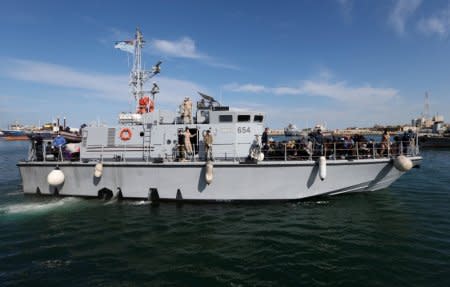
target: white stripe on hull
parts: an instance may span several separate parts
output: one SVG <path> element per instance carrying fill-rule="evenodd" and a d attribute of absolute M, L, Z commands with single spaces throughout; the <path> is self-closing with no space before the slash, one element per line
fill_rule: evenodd
<path fill-rule="evenodd" d="M 104 163 L 103 174 L 99 180 L 94 177 L 94 163 L 87 164 L 79 163 L 58 163 L 65 176 L 65 182 L 58 190 L 59 195 L 96 197 L 101 189 L 110 189 L 116 196 L 120 189 L 124 198 L 149 198 L 149 189 L 156 189 L 160 199 L 173 200 L 177 199 L 190 200 L 224 201 L 237 200 L 295 200 L 319 195 L 344 193 L 349 192 L 378 190 L 388 186 L 404 173 L 395 169 L 389 159 L 378 160 L 356 160 L 352 162 L 343 160 L 329 161 L 327 167 L 327 176 L 325 180 L 320 181 L 318 165 L 313 162 L 263 162 L 256 164 L 243 164 L 227 162 L 214 164 L 213 181 L 209 186 L 205 180 L 205 163 L 166 163 L 162 164 L 144 163 Z M 57 164 L 51 163 L 22 162 L 18 163 L 23 181 L 23 192 L 29 194 L 36 194 L 39 187 L 40 194 L 53 194 L 55 190 L 47 184 L 47 175 Z M 415 164 L 420 164 L 420 158 L 412 158 Z"/>

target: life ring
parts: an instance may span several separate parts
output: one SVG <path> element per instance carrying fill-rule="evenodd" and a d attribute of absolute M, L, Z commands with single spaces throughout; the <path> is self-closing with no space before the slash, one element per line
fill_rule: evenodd
<path fill-rule="evenodd" d="M 130 140 L 132 136 L 132 132 L 130 128 L 122 128 L 120 132 L 119 136 L 121 140 L 126 141 Z"/>

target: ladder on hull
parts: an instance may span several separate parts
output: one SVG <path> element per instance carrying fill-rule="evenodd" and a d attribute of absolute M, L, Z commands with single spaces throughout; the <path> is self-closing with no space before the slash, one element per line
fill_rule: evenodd
<path fill-rule="evenodd" d="M 148 162 L 151 158 L 152 147 L 151 144 L 151 125 L 148 125 L 147 128 L 144 128 L 143 147 L 143 160 L 147 161 Z"/>

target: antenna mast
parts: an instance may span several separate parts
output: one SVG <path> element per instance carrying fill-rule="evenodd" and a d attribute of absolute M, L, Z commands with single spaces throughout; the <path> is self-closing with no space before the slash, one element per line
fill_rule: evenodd
<path fill-rule="evenodd" d="M 134 58 L 133 67 L 132 71 L 130 75 L 130 80 L 131 92 L 136 102 L 136 109 L 140 108 L 139 107 L 139 100 L 144 97 L 146 93 L 152 94 L 152 100 L 155 101 L 155 96 L 159 91 L 159 87 L 154 83 L 151 91 L 145 91 L 144 86 L 145 82 L 154 76 L 160 73 L 160 66 L 162 62 L 160 61 L 154 66 L 153 66 L 151 71 L 147 71 L 142 69 L 142 48 L 144 45 L 145 41 L 141 32 L 139 28 L 136 28 L 136 31 L 134 43 Z"/>

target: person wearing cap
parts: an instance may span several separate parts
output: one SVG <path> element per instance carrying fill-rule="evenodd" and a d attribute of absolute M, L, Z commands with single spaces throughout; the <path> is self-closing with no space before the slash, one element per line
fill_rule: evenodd
<path fill-rule="evenodd" d="M 205 158 L 208 162 L 208 160 L 213 160 L 212 153 L 213 136 L 212 135 L 210 130 L 207 130 L 205 134 L 204 135 L 204 140 L 205 154 Z"/>

